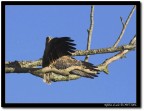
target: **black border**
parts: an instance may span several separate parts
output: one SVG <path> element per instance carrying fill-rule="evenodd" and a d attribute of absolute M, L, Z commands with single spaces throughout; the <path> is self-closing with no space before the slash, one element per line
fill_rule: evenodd
<path fill-rule="evenodd" d="M 1 55 L 2 59 L 1 64 L 2 68 L 1 77 L 1 106 L 4 107 L 26 107 L 42 107 L 61 108 L 66 108 L 70 107 L 77 108 L 81 108 L 85 107 L 86 108 L 99 107 L 120 108 L 140 108 L 141 106 L 141 17 L 141 8 L 140 1 L 34 1 L 2 1 L 1 4 L 1 15 L 2 13 L 1 20 L 1 35 L 2 39 L 1 44 L 1 51 L 2 51 Z M 137 61 L 137 65 L 136 70 L 137 68 L 136 87 L 136 92 L 137 96 L 136 100 L 136 104 L 130 103 L 131 104 L 123 103 L 106 103 L 104 106 L 104 103 L 5 103 L 5 6 L 7 5 L 136 5 L 137 7 L 136 13 L 137 13 L 136 19 L 137 25 L 136 23 L 137 37 L 137 53 L 136 57 Z"/>

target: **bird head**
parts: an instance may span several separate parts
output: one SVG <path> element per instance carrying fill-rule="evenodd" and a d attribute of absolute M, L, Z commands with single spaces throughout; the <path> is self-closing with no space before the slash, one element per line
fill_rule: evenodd
<path fill-rule="evenodd" d="M 53 38 L 49 36 L 46 38 L 46 44 L 50 43 L 50 42 Z"/>
<path fill-rule="evenodd" d="M 52 37 L 48 36 L 46 39 L 47 42 L 51 42 L 49 41 L 52 40 Z"/>

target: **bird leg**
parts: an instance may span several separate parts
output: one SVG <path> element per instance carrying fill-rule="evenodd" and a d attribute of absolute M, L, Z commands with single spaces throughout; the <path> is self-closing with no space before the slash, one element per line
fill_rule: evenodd
<path fill-rule="evenodd" d="M 45 73 L 43 77 L 43 81 L 46 83 L 51 84 L 50 75 L 50 73 Z"/>

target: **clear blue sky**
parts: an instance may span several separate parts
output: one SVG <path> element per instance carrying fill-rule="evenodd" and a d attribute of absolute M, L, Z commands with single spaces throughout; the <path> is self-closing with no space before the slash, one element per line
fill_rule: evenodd
<path fill-rule="evenodd" d="M 44 83 L 41 78 L 36 77 L 30 74 L 6 74 L 6 102 L 9 103 L 69 103 L 78 103 L 125 103 L 123 102 L 130 103 L 136 103 L 136 51 L 131 51 L 125 56 L 128 58 L 118 60 L 109 65 L 109 73 L 107 76 L 105 73 L 101 72 L 98 78 L 92 79 L 83 78 L 76 80 L 65 82 L 56 82 L 49 85 Z M 42 57 L 44 49 L 45 43 L 45 38 L 48 36 L 59 37 L 68 36 L 75 40 L 76 46 L 77 49 L 82 50 L 86 49 L 87 33 L 87 29 L 89 28 L 90 20 L 89 14 L 90 12 L 90 6 L 28 6 L 20 5 L 14 6 L 15 5 L 6 6 L 6 61 L 12 61 L 19 60 L 17 61 L 28 60 L 36 60 Z M 95 7 L 94 18 L 94 27 L 91 47 L 92 49 L 103 48 L 112 46 L 118 37 L 122 29 L 122 25 L 120 20 L 120 16 L 122 16 L 124 21 L 125 21 L 127 17 L 133 6 L 104 6 L 100 5 Z M 127 44 L 132 38 L 136 33 L 136 13 L 135 11 L 129 23 L 125 33 L 119 45 Z M 103 62 L 107 58 L 117 53 L 112 54 L 103 54 L 90 56 L 89 62 L 97 65 Z M 82 60 L 85 58 L 83 57 L 76 57 L 77 59 Z"/>

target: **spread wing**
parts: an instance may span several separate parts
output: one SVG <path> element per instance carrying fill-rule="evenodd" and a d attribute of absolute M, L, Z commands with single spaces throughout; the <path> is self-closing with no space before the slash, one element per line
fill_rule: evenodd
<path fill-rule="evenodd" d="M 54 38 L 51 40 L 50 41 L 45 47 L 45 49 L 42 62 L 42 66 L 45 67 L 49 65 L 54 61 L 59 58 L 63 56 L 71 56 L 71 53 L 75 52 L 75 49 L 77 49 L 73 46 L 77 45 L 73 43 L 74 39 L 73 41 L 70 37 L 64 37 L 60 38 Z"/>

